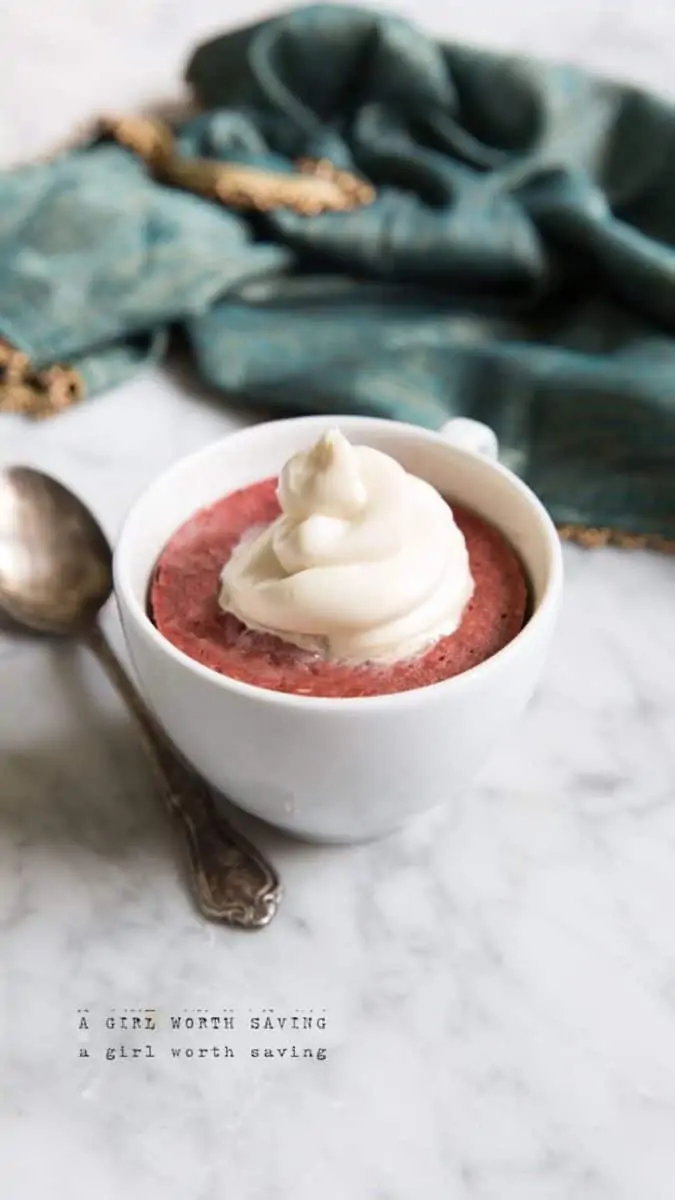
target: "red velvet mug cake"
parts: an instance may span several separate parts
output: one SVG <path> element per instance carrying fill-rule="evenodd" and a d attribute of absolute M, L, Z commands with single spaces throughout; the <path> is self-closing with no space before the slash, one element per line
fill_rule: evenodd
<path fill-rule="evenodd" d="M 150 584 L 150 616 L 162 635 L 189 657 L 220 674 L 261 688 L 308 697 L 369 697 L 408 691 L 444 681 L 492 657 L 518 634 L 526 619 L 528 585 L 520 560 L 506 539 L 489 523 L 447 498 L 379 450 L 351 444 L 337 429 L 326 432 L 310 450 L 293 455 L 277 478 L 266 478 L 231 493 L 196 513 L 177 530 L 161 552 Z"/>

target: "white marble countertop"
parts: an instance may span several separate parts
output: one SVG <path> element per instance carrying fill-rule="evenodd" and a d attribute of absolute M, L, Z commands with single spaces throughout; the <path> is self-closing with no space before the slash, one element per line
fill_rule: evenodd
<path fill-rule="evenodd" d="M 639 553 L 567 551 L 566 603 L 544 683 L 510 746 L 489 764 L 457 815 L 437 813 L 385 842 L 357 849 L 313 850 L 265 832 L 262 840 L 284 874 L 288 898 L 275 924 L 249 937 L 207 925 L 195 915 L 181 882 L 180 863 L 129 719 L 87 656 L 0 633 L 0 1190 L 7 1200 L 222 1200 L 673 1200 L 675 1171 L 675 561 Z M 181 63 L 194 40 L 266 5 L 72 0 L 51 7 L 42 2 L 2 9 L 0 95 L 8 112 L 0 148 L 5 161 L 46 149 L 83 116 L 176 94 Z M 61 477 L 91 503 L 113 538 L 134 495 L 165 465 L 244 420 L 174 376 L 160 372 L 42 426 L 5 417 L 0 424 L 0 461 L 33 463 Z M 673 0 L 560 0 L 549 6 L 478 0 L 449 16 L 442 0 L 425 0 L 425 21 L 448 36 L 574 58 L 672 93 Z M 277 1017 L 325 1013 L 325 1029 L 254 1031 L 246 1026 L 265 1007 Z M 172 1030 L 170 1018 L 198 1008 L 234 1018 L 236 1028 Z M 156 1008 L 156 1031 L 107 1029 L 106 1017 L 139 1008 Z M 253 1058 L 249 1049 L 265 1046 L 286 1054 Z"/>

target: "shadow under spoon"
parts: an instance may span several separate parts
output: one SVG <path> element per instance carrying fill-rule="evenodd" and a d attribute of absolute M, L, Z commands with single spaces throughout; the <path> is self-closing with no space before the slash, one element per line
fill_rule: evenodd
<path fill-rule="evenodd" d="M 271 922 L 283 895 L 279 877 L 260 852 L 217 810 L 207 785 L 179 754 L 149 710 L 112 649 L 97 618 L 112 592 L 112 550 L 102 530 L 85 505 L 57 480 L 31 468 L 16 466 L 0 469 L 0 609 L 17 624 L 37 633 L 78 639 L 89 647 L 134 715 L 169 810 L 180 830 L 186 847 L 192 885 L 201 912 L 207 918 L 243 928 L 260 928 Z"/>

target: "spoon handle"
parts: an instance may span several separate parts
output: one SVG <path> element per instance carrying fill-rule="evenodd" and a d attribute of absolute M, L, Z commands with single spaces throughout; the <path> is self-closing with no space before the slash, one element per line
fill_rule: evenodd
<path fill-rule="evenodd" d="M 87 635 L 85 641 L 136 718 L 150 759 L 160 783 L 168 809 L 181 829 L 187 850 L 192 883 L 200 910 L 205 917 L 244 928 L 258 928 L 267 925 L 275 915 L 282 895 L 281 883 L 274 869 L 248 840 L 234 828 L 216 808 L 206 784 L 178 753 L 152 715 L 114 652 L 100 626 L 96 624 Z"/>

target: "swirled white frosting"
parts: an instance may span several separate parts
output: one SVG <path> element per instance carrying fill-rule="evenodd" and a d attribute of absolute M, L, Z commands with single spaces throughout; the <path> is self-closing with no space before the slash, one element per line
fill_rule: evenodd
<path fill-rule="evenodd" d="M 455 632 L 474 587 L 465 540 L 446 501 L 431 485 L 410 474 L 394 459 L 369 447 L 351 445 L 338 429 L 329 431 L 308 451 L 294 455 L 282 469 L 277 490 L 282 513 L 273 523 L 246 532 L 221 572 L 220 606 L 254 630 L 273 634 L 302 648 L 348 662 L 397 661 L 417 655 L 442 636 Z"/>

